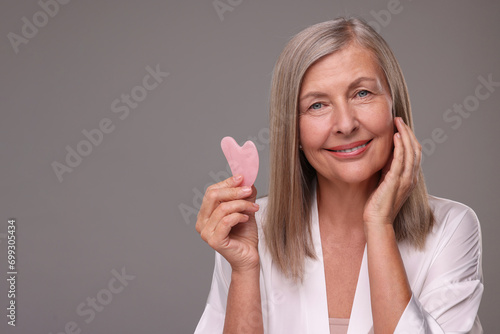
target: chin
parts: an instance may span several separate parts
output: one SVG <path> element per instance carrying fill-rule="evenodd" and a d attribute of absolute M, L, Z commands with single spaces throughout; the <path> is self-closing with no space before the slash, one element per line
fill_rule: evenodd
<path fill-rule="evenodd" d="M 377 172 L 373 174 L 362 175 L 358 175 L 360 174 L 353 176 L 344 178 L 343 182 L 350 184 L 359 184 L 367 182 L 373 180 L 378 180 L 379 176 L 379 172 Z"/>
<path fill-rule="evenodd" d="M 353 185 L 358 184 L 364 183 L 371 180 L 378 180 L 380 171 L 380 169 L 374 170 L 369 170 L 361 171 L 354 169 L 350 169 L 352 170 L 342 172 L 334 175 L 322 176 L 328 179 L 332 182 L 340 182 Z"/>

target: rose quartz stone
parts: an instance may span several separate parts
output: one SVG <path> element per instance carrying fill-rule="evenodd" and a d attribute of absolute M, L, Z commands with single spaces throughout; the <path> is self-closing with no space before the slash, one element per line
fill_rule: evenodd
<path fill-rule="evenodd" d="M 221 142 L 221 147 L 234 176 L 239 174 L 243 176 L 242 186 L 250 186 L 254 184 L 258 173 L 259 165 L 259 158 L 257 149 L 255 145 L 252 141 L 247 141 L 241 148 L 233 138 L 228 136 L 223 138 Z"/>

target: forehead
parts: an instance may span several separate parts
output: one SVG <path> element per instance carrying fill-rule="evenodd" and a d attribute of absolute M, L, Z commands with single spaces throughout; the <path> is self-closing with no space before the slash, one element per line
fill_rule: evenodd
<path fill-rule="evenodd" d="M 358 77 L 372 77 L 383 82 L 385 81 L 385 76 L 375 56 L 372 51 L 356 43 L 350 43 L 349 45 L 335 52 L 321 58 L 308 68 L 304 76 L 301 87 L 304 89 L 311 85 L 325 81 L 337 81 L 340 83 L 349 83 L 349 81 L 353 81 Z"/>

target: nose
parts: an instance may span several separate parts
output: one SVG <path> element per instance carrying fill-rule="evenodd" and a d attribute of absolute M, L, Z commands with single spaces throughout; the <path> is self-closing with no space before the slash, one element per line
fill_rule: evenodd
<path fill-rule="evenodd" d="M 337 106 L 332 115 L 332 132 L 336 134 L 350 135 L 356 131 L 359 127 L 358 119 L 354 108 L 350 108 L 347 103 L 337 104 Z"/>

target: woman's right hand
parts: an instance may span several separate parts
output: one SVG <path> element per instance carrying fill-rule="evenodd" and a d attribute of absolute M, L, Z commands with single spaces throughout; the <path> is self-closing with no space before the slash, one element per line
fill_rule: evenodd
<path fill-rule="evenodd" d="M 239 174 L 207 188 L 197 219 L 196 228 L 203 240 L 224 257 L 230 264 L 233 270 L 242 272 L 258 268 L 259 264 L 258 243 L 258 232 L 254 214 L 259 208 L 255 202 L 256 196 L 256 190 L 254 186 L 240 186 L 243 179 Z"/>

